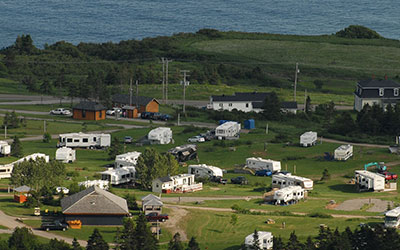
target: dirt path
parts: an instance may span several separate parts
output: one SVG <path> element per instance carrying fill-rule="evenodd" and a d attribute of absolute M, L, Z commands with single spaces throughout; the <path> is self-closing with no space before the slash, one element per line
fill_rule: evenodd
<path fill-rule="evenodd" d="M 208 200 L 248 200 L 246 201 L 253 199 L 260 199 L 263 197 L 261 196 L 220 196 L 214 197 L 210 196 L 212 197 L 161 197 L 161 199 L 163 202 L 174 203 L 179 204 L 180 202 L 184 203 L 191 202 L 202 202 Z"/>
<path fill-rule="evenodd" d="M 389 203 L 392 208 L 395 204 L 391 201 L 385 201 L 380 199 L 372 198 L 366 199 L 355 199 L 347 200 L 335 207 L 335 210 L 352 211 L 358 210 L 358 211 L 365 205 L 369 205 L 370 207 L 365 211 L 372 212 L 386 212 Z"/>
<path fill-rule="evenodd" d="M 188 239 L 185 231 L 181 228 L 180 229 L 179 223 L 184 220 L 184 218 L 188 213 L 189 212 L 185 209 L 180 207 L 181 206 L 175 206 L 169 205 L 165 207 L 168 207 L 172 211 L 170 214 L 169 219 L 164 224 L 165 227 L 168 228 L 172 235 L 176 234 L 174 233 L 179 233 L 182 241 L 187 241 Z"/>
<path fill-rule="evenodd" d="M 332 139 L 326 138 L 322 138 L 322 141 L 325 142 L 333 143 L 344 144 L 349 144 L 357 146 L 369 147 L 378 148 L 387 148 L 390 146 L 388 145 L 380 145 L 376 144 L 360 143 L 349 142 L 343 141 Z M 321 140 L 321 137 L 318 138 Z"/>

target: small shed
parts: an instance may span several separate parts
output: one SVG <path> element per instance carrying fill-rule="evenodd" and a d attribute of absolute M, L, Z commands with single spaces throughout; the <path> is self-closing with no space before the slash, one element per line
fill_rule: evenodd
<path fill-rule="evenodd" d="M 14 189 L 14 201 L 15 201 L 19 203 L 23 203 L 27 201 L 27 197 L 29 196 L 29 192 L 31 191 L 31 188 L 25 185 L 18 187 Z"/>
<path fill-rule="evenodd" d="M 134 106 L 132 106 L 126 105 L 122 107 L 122 111 L 123 117 L 128 118 L 138 118 L 138 108 Z"/>
<path fill-rule="evenodd" d="M 101 104 L 95 102 L 91 102 L 86 101 L 82 102 L 81 102 L 74 107 L 73 108 L 73 119 L 84 120 L 104 120 L 106 117 L 106 107 Z"/>
<path fill-rule="evenodd" d="M 244 128 L 246 129 L 250 129 L 248 130 L 252 129 L 255 129 L 255 120 L 253 119 L 247 119 L 249 120 L 245 120 L 244 123 Z"/>

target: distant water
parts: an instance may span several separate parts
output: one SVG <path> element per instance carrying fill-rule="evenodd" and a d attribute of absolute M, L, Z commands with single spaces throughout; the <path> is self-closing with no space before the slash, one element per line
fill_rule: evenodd
<path fill-rule="evenodd" d="M 400 3 L 396 0 L 382 0 L 378 1 L 364 0 L 217 0 L 67 0 L 0 0 L 0 48 L 11 45 L 19 34 L 30 34 L 37 46 L 42 47 L 45 43 L 50 44 L 63 40 L 77 44 L 81 42 L 105 42 L 109 41 L 118 42 L 122 40 L 169 35 L 180 32 L 194 32 L 202 28 L 213 28 L 224 31 L 233 30 L 237 31 L 308 35 L 331 34 L 351 24 L 363 25 L 373 29 L 385 37 L 389 38 L 400 39 Z"/>

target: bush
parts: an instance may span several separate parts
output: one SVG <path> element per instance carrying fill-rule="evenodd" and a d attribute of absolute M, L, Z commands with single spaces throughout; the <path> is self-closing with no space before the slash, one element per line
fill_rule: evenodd
<path fill-rule="evenodd" d="M 350 26 L 336 33 L 336 36 L 346 38 L 366 39 L 377 39 L 384 38 L 381 36 L 375 31 L 366 27 L 358 25 L 350 25 Z"/>
<path fill-rule="evenodd" d="M 43 134 L 43 142 L 45 143 L 49 143 L 51 139 L 51 137 L 50 133 L 47 132 Z"/>
<path fill-rule="evenodd" d="M 307 214 L 307 217 L 320 218 L 333 218 L 332 215 L 318 212 L 313 212 L 315 213 L 311 213 Z"/>

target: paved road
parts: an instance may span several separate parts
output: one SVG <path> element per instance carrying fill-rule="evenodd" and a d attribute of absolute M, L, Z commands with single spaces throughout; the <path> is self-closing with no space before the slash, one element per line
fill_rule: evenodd
<path fill-rule="evenodd" d="M 336 143 L 341 144 L 349 144 L 357 146 L 367 147 L 380 148 L 388 148 L 389 146 L 390 145 L 373 144 L 363 143 L 359 143 L 349 142 L 338 140 L 326 138 L 323 137 L 322 140 L 322 142 Z M 321 140 L 321 136 L 319 139 Z"/>

